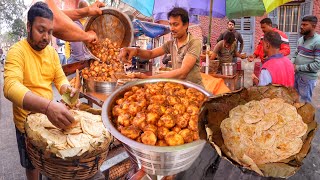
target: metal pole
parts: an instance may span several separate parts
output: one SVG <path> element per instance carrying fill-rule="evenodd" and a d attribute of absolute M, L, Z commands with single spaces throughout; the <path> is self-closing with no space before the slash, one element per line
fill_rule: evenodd
<path fill-rule="evenodd" d="M 210 51 L 210 45 L 211 33 L 212 19 L 213 3 L 214 0 L 210 0 L 210 5 L 209 20 L 209 32 L 208 39 L 206 47 L 206 60 L 205 73 L 208 74 L 209 72 L 209 56 L 208 52 Z"/>

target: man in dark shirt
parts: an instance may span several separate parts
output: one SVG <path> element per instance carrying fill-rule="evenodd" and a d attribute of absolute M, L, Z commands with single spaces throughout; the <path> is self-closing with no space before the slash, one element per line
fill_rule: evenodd
<path fill-rule="evenodd" d="M 225 36 L 227 32 L 233 32 L 235 36 L 236 40 L 236 44 L 240 43 L 240 48 L 238 52 L 240 55 L 242 51 L 244 46 L 243 39 L 241 35 L 238 31 L 235 30 L 235 21 L 233 20 L 229 20 L 227 26 L 227 30 L 225 32 L 221 33 L 217 40 L 217 42 L 218 42 L 224 39 L 224 35 Z"/>

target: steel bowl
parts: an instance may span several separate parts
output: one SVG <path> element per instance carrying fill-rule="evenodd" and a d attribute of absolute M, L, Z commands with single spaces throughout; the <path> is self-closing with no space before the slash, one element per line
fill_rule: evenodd
<path fill-rule="evenodd" d="M 124 13 L 115 8 L 109 7 L 104 7 L 106 8 L 101 8 L 102 12 L 102 15 L 100 15 L 89 17 L 85 24 L 85 31 L 92 30 L 97 34 L 98 39 L 103 39 L 107 38 L 111 40 L 113 42 L 118 42 L 116 43 L 120 45 L 120 47 L 127 47 L 131 45 L 133 41 L 134 36 L 133 32 L 134 32 L 133 26 L 131 21 L 127 14 Z M 87 47 L 86 43 L 85 45 L 85 51 L 86 51 L 91 54 L 94 58 L 98 60 L 98 58 L 91 53 Z"/>
<path fill-rule="evenodd" d="M 90 79 L 83 79 L 83 85 L 87 93 L 88 92 L 94 92 L 98 93 L 111 94 L 114 90 L 116 87 L 117 82 L 98 81 L 93 81 L 95 80 L 88 78 Z"/>
<path fill-rule="evenodd" d="M 144 79 L 146 80 L 141 80 L 130 82 L 114 91 L 106 100 L 103 105 L 102 110 L 102 119 L 104 124 L 109 132 L 116 138 L 123 143 L 124 146 L 130 157 L 147 173 L 153 175 L 161 175 L 163 176 L 176 174 L 189 168 L 199 155 L 203 148 L 206 142 L 205 140 L 201 139 L 192 142 L 177 146 L 169 146 L 163 147 L 147 145 L 138 142 L 126 137 L 119 132 L 115 127 L 112 122 L 112 109 L 116 103 L 116 100 L 123 96 L 132 86 L 141 86 L 147 83 L 167 82 L 178 83 L 183 85 L 186 87 L 191 87 L 196 89 L 203 93 L 206 96 L 211 98 L 212 94 L 208 92 L 201 87 L 193 83 L 175 79 Z"/>

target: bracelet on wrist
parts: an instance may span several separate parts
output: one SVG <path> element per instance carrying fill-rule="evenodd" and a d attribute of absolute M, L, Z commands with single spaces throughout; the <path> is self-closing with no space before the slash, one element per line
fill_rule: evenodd
<path fill-rule="evenodd" d="M 47 113 L 50 103 L 51 105 L 52 100 L 51 99 L 46 108 L 45 115 L 47 115 Z"/>

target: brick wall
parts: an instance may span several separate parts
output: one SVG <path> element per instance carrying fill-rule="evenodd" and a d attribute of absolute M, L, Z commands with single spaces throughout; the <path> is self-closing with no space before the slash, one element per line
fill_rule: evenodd
<path fill-rule="evenodd" d="M 210 41 L 211 43 L 211 49 L 213 48 L 216 43 L 217 38 L 219 37 L 220 33 L 226 30 L 227 26 L 228 19 L 226 18 L 221 18 L 223 19 L 217 18 L 212 18 L 211 35 Z M 208 37 L 209 33 L 209 24 L 210 18 L 207 16 L 200 16 L 199 21 L 200 19 L 200 26 L 202 30 L 203 35 Z"/>
<path fill-rule="evenodd" d="M 318 19 L 318 24 L 316 28 L 316 32 L 319 33 L 320 33 L 320 1 L 318 0 L 313 0 L 313 12 L 312 14 L 316 16 Z"/>
<path fill-rule="evenodd" d="M 266 15 L 259 17 L 255 17 L 254 38 L 254 45 L 253 49 L 254 51 L 257 46 L 261 37 L 263 34 L 263 33 L 260 26 L 260 21 L 268 16 Z"/>

